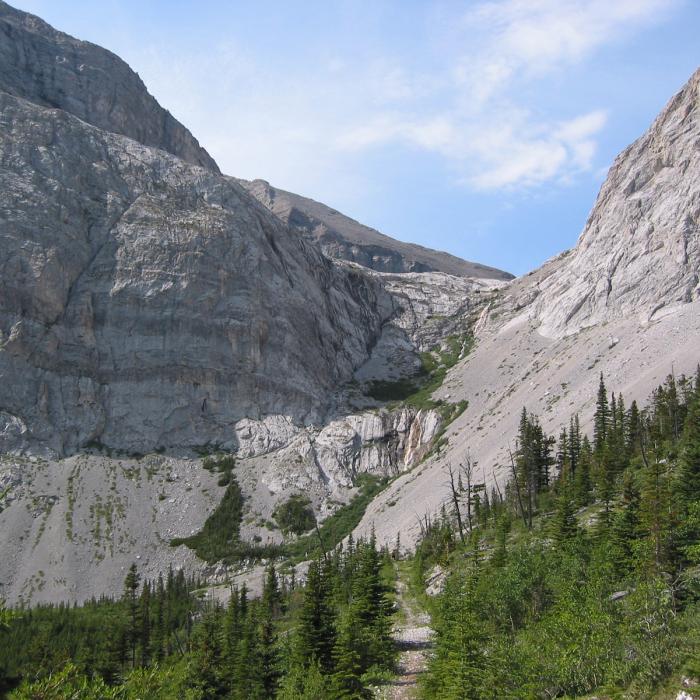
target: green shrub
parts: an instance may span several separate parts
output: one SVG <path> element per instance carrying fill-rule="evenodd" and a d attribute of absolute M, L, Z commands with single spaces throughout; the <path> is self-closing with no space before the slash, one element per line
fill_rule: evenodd
<path fill-rule="evenodd" d="M 316 520 L 308 498 L 299 494 L 291 496 L 287 501 L 279 506 L 275 511 L 273 515 L 278 526 L 285 534 L 292 533 L 296 535 L 300 535 L 310 530 L 314 527 Z"/>

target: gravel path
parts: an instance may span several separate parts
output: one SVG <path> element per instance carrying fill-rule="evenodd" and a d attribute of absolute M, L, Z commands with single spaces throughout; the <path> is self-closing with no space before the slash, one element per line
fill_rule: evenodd
<path fill-rule="evenodd" d="M 397 675 L 394 680 L 382 688 L 377 696 L 383 700 L 400 700 L 412 698 L 417 698 L 417 686 L 419 677 L 427 668 L 428 656 L 432 647 L 432 639 L 433 631 L 430 626 L 430 619 L 427 613 L 419 609 L 415 601 L 407 595 L 407 585 L 400 579 L 397 583 L 398 603 L 405 616 L 404 620 L 396 625 L 393 634 L 399 652 Z"/>

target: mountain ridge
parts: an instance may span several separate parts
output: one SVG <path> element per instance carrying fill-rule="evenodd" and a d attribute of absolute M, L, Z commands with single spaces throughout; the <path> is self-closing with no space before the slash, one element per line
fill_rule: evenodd
<path fill-rule="evenodd" d="M 188 131 L 154 102 L 133 72 L 123 73 L 131 91 L 120 110 L 144 100 L 143 116 L 155 129 L 147 138 L 109 106 L 120 95 L 79 77 L 89 71 L 77 60 L 61 62 L 63 34 L 48 48 L 53 32 L 33 17 L 8 22 L 8 6 L 0 3 L 0 64 L 13 67 L 0 73 L 0 495 L 1 558 L 0 585 L 9 601 L 82 600 L 106 591 L 118 594 L 126 567 L 138 557 L 145 576 L 155 577 L 172 565 L 201 571 L 212 581 L 224 582 L 234 570 L 197 561 L 190 549 L 166 543 L 195 534 L 222 496 L 222 487 L 194 452 L 233 452 L 246 509 L 241 531 L 247 541 L 281 542 L 282 534 L 271 524 L 276 507 L 292 494 L 308 496 L 321 519 L 349 500 L 360 473 L 394 480 L 370 505 L 356 531 L 393 546 L 399 532 L 405 547 L 418 537 L 417 515 L 439 511 L 446 498 L 444 470 L 459 465 L 469 449 L 486 483 L 504 479 L 508 469 L 503 436 L 513 435 L 522 405 L 540 414 L 547 430 L 579 411 L 586 427 L 599 371 L 606 374 L 610 388 L 641 400 L 668 371 L 694 371 L 700 342 L 700 316 L 691 272 L 698 267 L 698 231 L 682 227 L 687 212 L 696 221 L 698 114 L 697 88 L 683 90 L 663 114 L 686 115 L 659 132 L 663 168 L 656 169 L 655 141 L 642 138 L 623 154 L 643 176 L 629 192 L 611 174 L 589 219 L 591 237 L 529 274 L 509 282 L 489 268 L 467 278 L 440 271 L 411 272 L 417 246 L 399 244 L 319 203 L 273 188 L 263 180 L 249 183 L 221 175 Z M 67 37 L 66 46 L 122 71 L 117 57 Z M 685 259 L 663 245 L 665 229 L 679 242 L 687 231 Z M 637 210 L 654 228 L 631 227 Z M 62 99 L 41 94 L 45 86 Z"/>
<path fill-rule="evenodd" d="M 456 276 L 503 281 L 514 278 L 511 274 L 489 266 L 464 260 L 444 251 L 437 251 L 418 244 L 399 241 L 357 221 L 320 202 L 271 186 L 269 182 L 260 179 L 251 181 L 237 179 L 238 182 L 281 219 L 301 231 L 308 239 L 317 243 L 328 257 L 355 262 L 376 271 L 393 273 L 412 272 L 442 272 Z"/>

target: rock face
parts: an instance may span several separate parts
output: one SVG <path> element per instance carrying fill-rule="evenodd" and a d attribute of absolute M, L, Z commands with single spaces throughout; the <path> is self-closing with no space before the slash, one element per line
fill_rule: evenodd
<path fill-rule="evenodd" d="M 333 264 L 301 237 L 290 235 L 280 221 L 228 179 L 126 138 L 91 127 L 72 116 L 0 92 L 0 205 L 4 214 L 0 226 L 0 408 L 7 414 L 0 429 L 15 434 L 30 426 L 30 437 L 63 455 L 92 440 L 123 449 L 143 451 L 161 446 L 226 442 L 235 421 L 279 412 L 301 421 L 318 419 L 324 412 L 329 394 L 364 362 L 384 322 L 394 313 L 395 303 L 374 279 Z"/>
<path fill-rule="evenodd" d="M 291 220 L 266 208 L 233 178 L 223 177 L 189 132 L 158 105 L 129 66 L 107 51 L 56 31 L 39 19 L 0 3 L 0 419 L 2 450 L 41 447 L 56 455 L 70 454 L 90 443 L 139 453 L 158 448 L 212 444 L 237 449 L 240 422 L 281 415 L 303 425 L 339 417 L 337 390 L 351 379 L 389 378 L 416 370 L 419 352 L 438 338 L 444 322 L 435 319 L 468 307 L 470 293 L 491 281 L 458 279 L 442 273 L 398 279 L 325 257 Z M 502 273 L 393 241 L 309 200 L 278 192 L 273 198 L 307 202 L 305 210 L 350 235 L 350 222 L 364 244 L 381 239 L 397 268 L 427 269 L 435 260 L 462 274 L 503 277 Z"/>
<path fill-rule="evenodd" d="M 573 333 L 583 327 L 635 314 L 643 321 L 649 321 L 681 304 L 699 298 L 700 240 L 700 69 L 670 102 L 643 136 L 620 154 L 613 164 L 577 246 L 551 275 L 540 283 L 536 314 L 541 323 L 541 333 L 555 337 Z"/>
<path fill-rule="evenodd" d="M 16 10 L 0 0 L 0 90 L 43 106 L 64 110 L 99 128 L 127 136 L 143 144 L 167 151 L 190 163 L 218 172 L 218 166 L 187 129 L 162 108 L 147 91 L 143 83 L 124 61 L 103 48 L 73 38 L 52 28 L 38 17 Z"/>
<path fill-rule="evenodd" d="M 426 248 L 420 245 L 400 242 L 358 222 L 323 204 L 307 198 L 275 188 L 263 180 L 239 180 L 240 184 L 280 218 L 298 230 L 310 240 L 319 244 L 326 255 L 335 259 L 351 261 L 378 271 L 394 273 L 417 272 L 442 272 L 456 276 L 475 278 L 487 278 L 501 281 L 514 278 L 509 273 L 477 263 L 465 261 L 447 253 Z"/>

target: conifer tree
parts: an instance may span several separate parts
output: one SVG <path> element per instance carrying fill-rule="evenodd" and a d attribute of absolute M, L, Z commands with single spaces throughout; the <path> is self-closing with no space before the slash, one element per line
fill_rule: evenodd
<path fill-rule="evenodd" d="M 329 580 L 319 561 L 312 561 L 309 566 L 300 617 L 298 650 L 302 663 L 306 667 L 316 661 L 324 674 L 330 674 L 333 669 L 333 663 L 332 652 L 335 645 L 335 614 L 330 596 Z"/>
<path fill-rule="evenodd" d="M 138 591 L 140 583 L 140 575 L 138 572 L 136 564 L 132 563 L 125 579 L 123 600 L 126 607 L 128 623 L 127 636 L 128 644 L 131 655 L 131 662 L 132 668 L 136 668 L 136 652 L 140 634 L 139 615 L 139 604 Z"/>
<path fill-rule="evenodd" d="M 561 486 L 557 500 L 556 509 L 553 521 L 553 536 L 557 542 L 562 543 L 572 539 L 577 535 L 578 527 L 575 512 L 575 506 L 572 494 L 572 488 L 568 480 L 565 480 Z"/>
<path fill-rule="evenodd" d="M 628 412 L 626 423 L 626 438 L 625 440 L 628 457 L 631 457 L 639 447 L 641 423 L 640 414 L 636 401 L 633 401 Z"/>
<path fill-rule="evenodd" d="M 679 467 L 676 489 L 680 497 L 681 507 L 686 511 L 691 503 L 700 499 L 700 400 L 695 400 L 691 403 L 686 417 L 680 444 Z"/>
<path fill-rule="evenodd" d="M 150 663 L 151 645 L 151 616 L 150 612 L 151 592 L 150 583 L 147 581 L 144 585 L 141 593 L 139 615 L 141 624 L 140 635 L 141 665 L 146 667 Z"/>
<path fill-rule="evenodd" d="M 634 553 L 634 545 L 641 538 L 640 505 L 640 493 L 632 473 L 627 470 L 623 478 L 620 508 L 614 517 L 612 528 L 612 540 L 618 550 L 616 565 L 619 573 L 624 575 L 630 571 Z"/>
<path fill-rule="evenodd" d="M 263 605 L 271 620 L 277 619 L 281 612 L 281 598 L 278 579 L 275 568 L 274 563 L 270 563 L 267 569 L 262 598 Z"/>
<path fill-rule="evenodd" d="M 339 629 L 333 653 L 334 666 L 333 681 L 334 698 L 347 700 L 361 698 L 363 689 L 361 678 L 363 667 L 361 655 L 361 651 L 364 641 L 362 631 L 362 622 L 357 605 L 350 605 L 339 621 Z"/>
<path fill-rule="evenodd" d="M 435 655 L 430 667 L 431 672 L 427 688 L 429 697 L 447 700 L 481 700 L 491 696 L 484 684 L 488 663 L 488 637 L 485 629 L 483 612 L 479 610 L 476 592 L 477 574 L 473 565 L 468 570 L 455 572 L 447 580 L 436 625 Z"/>
<path fill-rule="evenodd" d="M 596 403 L 596 410 L 594 416 L 594 428 L 593 447 L 596 457 L 599 458 L 604 449 L 610 424 L 610 412 L 606 388 L 602 373 L 600 375 L 599 385 Z"/>
<path fill-rule="evenodd" d="M 591 480 L 592 451 L 588 436 L 584 436 L 581 445 L 577 468 L 574 480 L 574 499 L 577 506 L 582 507 L 589 504 L 591 500 L 592 485 Z"/>
<path fill-rule="evenodd" d="M 192 648 L 188 671 L 191 686 L 201 693 L 202 697 L 215 699 L 225 697 L 227 690 L 227 684 L 223 668 L 223 659 L 221 639 L 221 631 L 217 610 L 213 608 L 206 612 L 192 639 Z"/>

